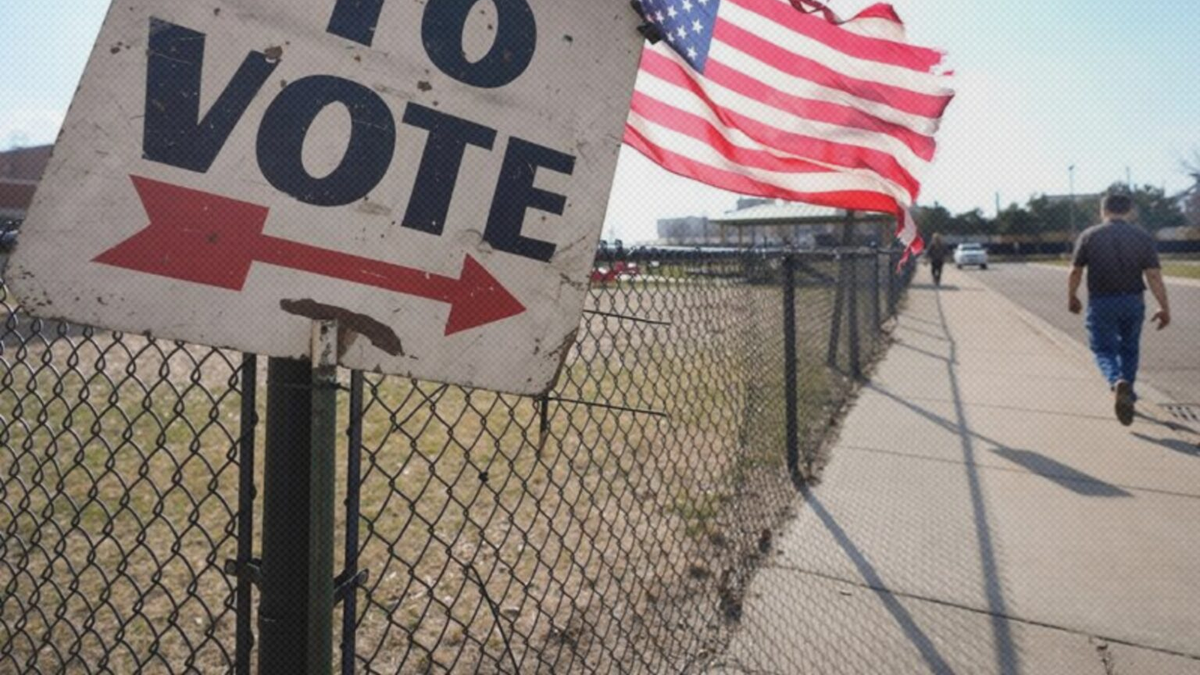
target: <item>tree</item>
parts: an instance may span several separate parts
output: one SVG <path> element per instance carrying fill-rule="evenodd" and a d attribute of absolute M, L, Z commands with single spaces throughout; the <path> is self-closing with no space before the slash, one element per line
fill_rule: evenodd
<path fill-rule="evenodd" d="M 1180 227 L 1186 224 L 1186 219 L 1178 201 L 1168 196 L 1163 189 L 1148 185 L 1133 189 L 1130 194 L 1137 209 L 1137 218 L 1142 227 L 1153 233 L 1166 228 Z M 1114 184 L 1109 191 L 1128 188 L 1123 184 Z"/>
<path fill-rule="evenodd" d="M 1193 184 L 1184 192 L 1183 197 L 1184 204 L 1183 208 L 1185 216 L 1189 224 L 1195 227 L 1200 227 L 1200 149 L 1193 151 L 1193 158 L 1189 161 L 1183 161 L 1183 170 L 1190 178 Z"/>
<path fill-rule="evenodd" d="M 958 232 L 969 235 L 978 235 L 991 234 L 996 231 L 996 222 L 983 216 L 981 210 L 977 208 L 954 217 L 953 226 Z"/>
<path fill-rule="evenodd" d="M 932 207 L 921 208 L 915 215 L 919 230 L 928 238 L 937 232 L 946 235 L 951 234 L 953 217 L 949 211 L 939 203 L 935 203 Z"/>
<path fill-rule="evenodd" d="M 1020 239 L 1035 237 L 1038 233 L 1037 220 L 1030 211 L 1014 203 L 1000 212 L 997 221 L 997 229 L 1001 234 Z"/>
<path fill-rule="evenodd" d="M 1035 222 L 1035 235 L 1038 240 L 1042 240 L 1043 236 L 1068 233 L 1071 227 L 1072 215 L 1072 203 L 1068 200 L 1053 200 L 1045 195 L 1038 195 L 1030 200 L 1028 206 L 1029 211 Z M 1086 217 L 1080 212 L 1080 206 L 1077 202 L 1074 207 L 1076 212 L 1074 216 L 1077 226 Z"/>

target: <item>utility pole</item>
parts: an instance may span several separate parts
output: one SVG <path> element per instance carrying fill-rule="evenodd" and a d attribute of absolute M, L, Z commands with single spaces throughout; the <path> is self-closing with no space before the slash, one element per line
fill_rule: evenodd
<path fill-rule="evenodd" d="M 1069 251 L 1073 253 L 1077 234 L 1076 216 L 1075 209 L 1076 205 L 1074 176 L 1076 166 L 1073 164 L 1069 166 L 1070 186 L 1070 194 L 1069 198 L 1070 206 L 1070 238 L 1068 244 Z"/>

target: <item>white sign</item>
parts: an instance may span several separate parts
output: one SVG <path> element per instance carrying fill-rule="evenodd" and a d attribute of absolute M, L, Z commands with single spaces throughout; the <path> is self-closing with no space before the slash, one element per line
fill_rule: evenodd
<path fill-rule="evenodd" d="M 308 358 L 311 321 L 336 318 L 344 329 L 342 366 L 523 393 L 540 393 L 552 384 L 578 325 L 642 46 L 636 14 L 621 0 L 122 0 L 111 7 L 9 268 L 9 285 L 33 314 L 275 356 Z"/>

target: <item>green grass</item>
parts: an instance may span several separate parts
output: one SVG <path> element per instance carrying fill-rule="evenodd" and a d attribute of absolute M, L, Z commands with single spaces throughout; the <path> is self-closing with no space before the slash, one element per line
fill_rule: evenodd
<path fill-rule="evenodd" d="M 1200 263 L 1178 262 L 1174 262 L 1168 259 L 1164 259 L 1162 263 L 1162 269 L 1165 276 L 1172 277 L 1196 279 L 1200 279 Z M 1070 261 L 1064 260 L 1054 260 L 1045 262 L 1058 266 L 1066 267 L 1070 266 Z"/>
<path fill-rule="evenodd" d="M 1176 263 L 1165 261 L 1163 264 L 1163 273 L 1167 276 L 1195 279 L 1200 279 L 1200 264 Z"/>

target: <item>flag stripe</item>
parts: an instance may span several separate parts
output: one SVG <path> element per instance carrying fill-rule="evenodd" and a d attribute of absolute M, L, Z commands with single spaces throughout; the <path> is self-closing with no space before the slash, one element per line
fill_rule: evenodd
<path fill-rule="evenodd" d="M 875 117 L 911 130 L 916 133 L 932 137 L 938 129 L 940 120 L 904 112 L 882 103 L 858 97 L 854 93 L 822 86 L 809 80 L 795 77 L 740 51 L 715 41 L 709 59 L 710 64 L 715 61 L 752 77 L 775 89 L 789 92 L 793 95 L 842 105 L 858 110 Z"/>
<path fill-rule="evenodd" d="M 927 161 L 932 160 L 936 150 L 936 142 L 932 137 L 917 133 L 906 127 L 874 116 L 850 106 L 794 96 L 764 83 L 716 60 L 710 60 L 705 71 L 706 78 L 726 88 L 800 118 L 891 136 L 902 143 L 921 159 Z"/>
<path fill-rule="evenodd" d="M 890 135 L 836 124 L 810 116 L 794 114 L 775 105 L 767 99 L 728 87 L 718 78 L 698 76 L 673 50 L 664 48 L 644 52 L 642 71 L 700 96 L 701 101 L 723 115 L 725 111 L 735 111 L 770 127 L 852 147 L 861 148 L 864 153 L 886 153 L 910 172 L 923 166 L 927 163 L 901 141 Z M 721 61 L 710 60 L 708 65 L 719 72 L 725 66 Z M 747 87 L 758 81 L 748 77 Z M 838 164 L 854 168 L 861 164 Z M 664 92 L 659 97 L 676 95 Z M 760 90 L 769 93 L 771 88 Z"/>
<path fill-rule="evenodd" d="M 761 184 L 771 185 L 778 190 L 810 196 L 817 193 L 834 192 L 871 192 L 887 199 L 894 209 L 897 202 L 895 195 L 883 188 L 884 184 L 871 175 L 836 171 L 829 171 L 821 173 L 791 173 L 748 166 L 731 160 L 706 143 L 650 123 L 634 113 L 630 115 L 628 127 L 637 131 L 644 137 L 652 137 L 655 146 L 674 153 L 680 157 L 726 171 L 737 171 Z"/>
<path fill-rule="evenodd" d="M 907 68 L 919 72 L 930 72 L 944 60 L 944 54 L 939 51 L 888 40 L 879 39 L 850 33 L 822 18 L 796 11 L 786 0 L 779 2 L 759 0 L 722 0 L 723 3 L 730 3 L 765 16 L 774 23 L 820 42 L 851 57 Z"/>
<path fill-rule="evenodd" d="M 730 3 L 721 9 L 720 20 L 734 25 L 751 35 L 766 38 L 787 52 L 818 63 L 842 75 L 854 78 L 863 78 L 929 96 L 942 97 L 948 95 L 947 78 L 943 75 L 917 71 L 853 57 L 801 34 L 787 31 L 762 14 Z M 758 0 L 758 4 L 768 4 Z M 844 27 L 838 30 L 846 32 Z"/>
<path fill-rule="evenodd" d="M 849 144 L 779 128 L 765 121 L 797 123 L 805 121 L 798 118 L 784 119 L 775 110 L 756 101 L 709 83 L 707 88 L 701 86 L 686 66 L 661 53 L 646 51 L 643 58 L 642 72 L 644 80 L 637 85 L 638 90 L 661 100 L 680 95 L 674 88 L 685 90 L 714 112 L 725 124 L 743 131 L 747 136 L 768 147 L 787 148 L 788 154 L 800 155 L 821 164 L 848 169 L 868 169 L 901 187 L 914 197 L 919 184 L 894 154 L 881 150 Z M 860 134 L 859 140 L 865 143 L 876 140 Z"/>
<path fill-rule="evenodd" d="M 650 142 L 640 130 L 631 125 L 626 130 L 624 142 L 671 172 L 701 181 L 709 185 L 741 194 L 753 194 L 838 208 L 895 213 L 898 209 L 896 201 L 888 195 L 867 190 L 848 190 L 800 192 L 755 179 L 738 170 L 730 170 L 694 160 Z"/>
<path fill-rule="evenodd" d="M 718 127 L 713 121 L 662 102 L 641 92 L 635 92 L 630 109 L 644 121 L 653 120 L 653 124 L 690 137 L 711 146 L 727 159 L 733 163 L 780 173 L 830 173 L 832 169 L 800 158 L 775 154 L 759 146 L 742 134 L 731 129 Z"/>
<path fill-rule="evenodd" d="M 845 75 L 813 59 L 793 53 L 774 43 L 723 19 L 718 19 L 715 31 L 715 39 L 749 55 L 760 61 L 774 64 L 776 68 L 794 77 L 811 81 L 822 86 L 854 93 L 857 97 L 885 104 L 905 112 L 932 118 L 940 117 L 952 99 L 949 95 L 938 96 L 917 92 L 876 81 L 867 80 Z"/>

